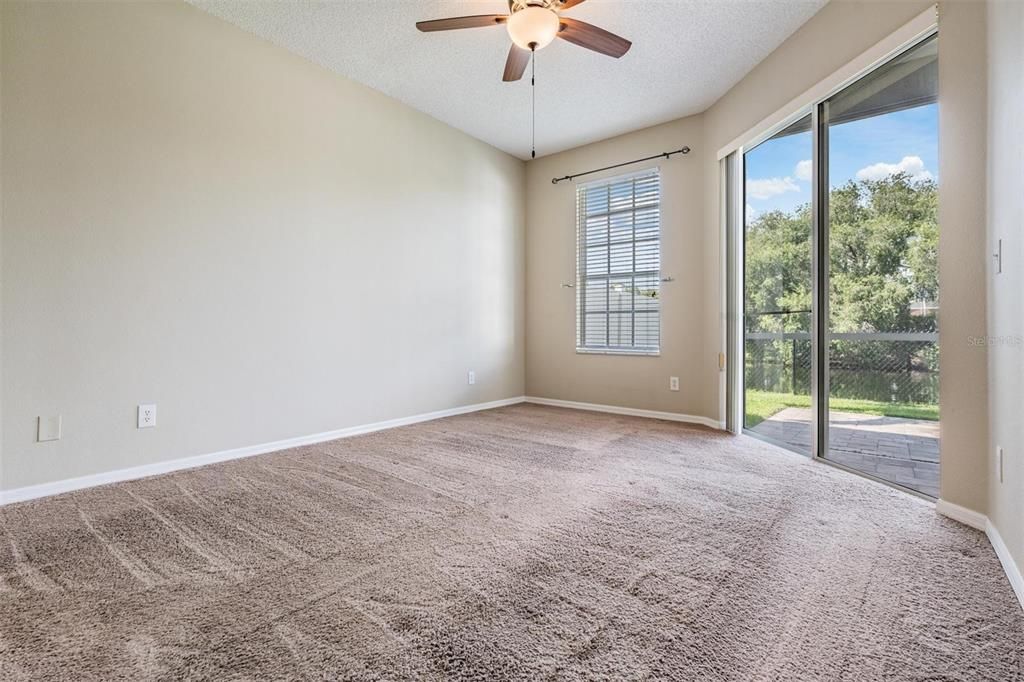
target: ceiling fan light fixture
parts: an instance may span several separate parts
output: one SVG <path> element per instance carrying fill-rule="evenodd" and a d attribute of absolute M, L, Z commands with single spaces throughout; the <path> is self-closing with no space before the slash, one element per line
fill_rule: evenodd
<path fill-rule="evenodd" d="M 506 23 L 508 33 L 512 41 L 519 47 L 526 50 L 539 50 L 550 44 L 558 34 L 560 21 L 556 12 L 546 7 L 540 6 L 530 6 L 516 12 L 509 17 Z"/>

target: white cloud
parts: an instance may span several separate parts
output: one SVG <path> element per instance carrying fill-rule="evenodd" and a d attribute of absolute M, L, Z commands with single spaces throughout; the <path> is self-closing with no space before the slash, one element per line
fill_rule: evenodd
<path fill-rule="evenodd" d="M 812 161 L 809 159 L 799 161 L 796 166 L 794 172 L 796 178 L 805 181 L 810 181 L 812 177 Z"/>
<path fill-rule="evenodd" d="M 880 162 L 861 169 L 856 173 L 857 180 L 881 180 L 897 173 L 904 172 L 910 175 L 912 181 L 929 180 L 935 178 L 929 171 L 925 169 L 923 160 L 917 156 L 905 156 L 901 161 L 895 164 Z"/>
<path fill-rule="evenodd" d="M 799 191 L 800 189 L 790 177 L 783 178 L 771 178 L 749 180 L 746 187 L 748 196 L 757 199 L 763 200 L 791 191 Z"/>
<path fill-rule="evenodd" d="M 753 223 L 759 216 L 761 213 L 748 203 L 745 207 L 745 222 L 748 224 Z"/>

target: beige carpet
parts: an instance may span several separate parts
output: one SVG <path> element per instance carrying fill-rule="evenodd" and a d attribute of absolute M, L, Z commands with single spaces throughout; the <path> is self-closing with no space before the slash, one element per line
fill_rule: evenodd
<path fill-rule="evenodd" d="M 0 679 L 386 679 L 1015 680 L 1023 676 L 1024 618 L 985 536 L 940 517 L 923 501 L 750 440 L 665 422 L 521 405 L 0 508 Z"/>

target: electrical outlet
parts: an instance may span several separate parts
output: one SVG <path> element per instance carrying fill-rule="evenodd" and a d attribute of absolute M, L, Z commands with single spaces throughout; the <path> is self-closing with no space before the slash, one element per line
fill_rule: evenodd
<path fill-rule="evenodd" d="M 996 446 L 996 460 L 998 480 L 1001 484 L 1004 480 L 1004 449 L 1000 446 Z"/>
<path fill-rule="evenodd" d="M 62 415 L 56 415 L 54 416 L 39 416 L 37 419 L 37 442 L 43 442 L 60 440 L 62 435 Z"/>
<path fill-rule="evenodd" d="M 468 385 L 475 385 L 475 381 L 476 379 L 475 375 L 475 371 L 469 369 L 467 376 L 467 381 Z"/>
<path fill-rule="evenodd" d="M 670 377 L 670 391 L 679 391 L 679 378 L 674 376 Z"/>
<path fill-rule="evenodd" d="M 157 408 L 156 404 L 141 404 L 138 406 L 137 423 L 137 428 L 142 429 L 156 426 Z"/>

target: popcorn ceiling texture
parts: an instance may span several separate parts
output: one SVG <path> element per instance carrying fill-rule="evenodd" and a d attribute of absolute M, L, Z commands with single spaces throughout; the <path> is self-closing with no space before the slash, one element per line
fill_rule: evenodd
<path fill-rule="evenodd" d="M 565 12 L 567 16 L 598 25 L 633 41 L 633 48 L 618 61 L 559 40 L 537 53 L 537 151 L 542 156 L 704 111 L 826 4 L 826 0 L 660 0 L 617 2 L 590 0 Z M 206 11 L 342 75 L 369 86 L 521 159 L 530 159 L 531 105 L 529 79 L 504 84 L 501 77 L 511 42 L 503 26 L 427 34 L 416 31 L 414 22 L 445 17 L 508 12 L 507 0 L 402 0 L 333 2 L 257 0 L 187 0 Z"/>
<path fill-rule="evenodd" d="M 1016 680 L 1022 678 L 1024 619 L 985 535 L 937 516 L 930 504 L 749 439 L 678 424 L 528 405 L 519 405 L 0 508 L 0 679 L 343 679 Z"/>

